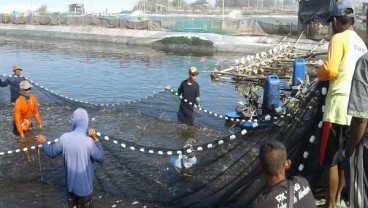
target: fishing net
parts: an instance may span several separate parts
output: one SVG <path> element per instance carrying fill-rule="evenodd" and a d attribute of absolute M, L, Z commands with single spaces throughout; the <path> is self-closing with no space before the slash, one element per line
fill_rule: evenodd
<path fill-rule="evenodd" d="M 0 109 L 2 121 L 0 127 L 3 138 L 0 142 L 4 149 L 0 150 L 0 175 L 3 187 L 18 186 L 25 184 L 33 186 L 39 198 L 46 198 L 58 201 L 65 196 L 63 161 L 61 155 L 55 159 L 47 158 L 38 147 L 33 138 L 38 133 L 44 134 L 51 143 L 65 132 L 71 131 L 70 118 L 76 107 L 84 107 L 89 114 L 90 126 L 99 132 L 105 155 L 105 162 L 101 165 L 95 165 L 94 198 L 97 207 L 114 207 L 120 197 L 160 206 L 177 207 L 248 207 L 256 196 L 265 188 L 265 183 L 255 167 L 258 161 L 258 149 L 263 142 L 273 139 L 281 140 L 288 149 L 289 158 L 293 161 L 293 168 L 289 174 L 301 174 L 307 176 L 315 174 L 314 169 L 305 164 L 314 164 L 314 158 L 305 154 L 313 152 L 318 141 L 319 122 L 321 118 L 320 101 L 321 87 L 316 83 L 294 91 L 292 97 L 285 98 L 286 110 L 278 115 L 264 115 L 257 121 L 267 123 L 267 126 L 245 129 L 236 124 L 241 121 L 230 118 L 208 109 L 195 110 L 195 121 L 193 126 L 178 123 L 176 115 L 181 98 L 169 91 L 162 90 L 140 100 L 126 101 L 119 103 L 95 103 L 67 97 L 31 81 L 33 95 L 37 97 L 44 126 L 42 130 L 36 128 L 28 133 L 24 141 L 19 141 L 12 131 L 13 110 L 4 93 Z M 169 162 L 180 154 L 194 154 L 199 161 L 189 169 L 177 169 Z M 14 192 L 14 199 L 1 200 L 5 206 L 12 203 L 21 197 Z M 42 189 L 38 186 L 40 178 L 42 183 L 46 184 Z M 52 207 L 64 207 L 62 201 Z M 192 146 L 184 148 L 185 143 Z M 230 120 L 234 125 L 227 125 Z"/>

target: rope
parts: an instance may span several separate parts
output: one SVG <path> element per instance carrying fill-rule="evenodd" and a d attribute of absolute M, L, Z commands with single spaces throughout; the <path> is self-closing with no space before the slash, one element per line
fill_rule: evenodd
<path fill-rule="evenodd" d="M 318 122 L 317 127 L 318 127 L 317 131 L 313 132 L 314 133 L 310 136 L 308 145 L 307 145 L 306 149 L 303 153 L 303 160 L 299 166 L 298 167 L 299 172 L 301 172 L 304 170 L 305 164 L 306 163 L 309 156 L 309 152 L 310 152 L 312 146 L 316 139 L 317 138 L 320 136 L 315 134 L 318 133 L 320 133 L 321 130 L 323 125 L 323 120 L 322 120 Z M 321 92 L 322 95 L 325 96 L 326 96 L 327 92 L 327 88 L 326 87 L 322 87 Z M 324 112 L 324 103 L 321 107 L 321 111 Z"/>
<path fill-rule="evenodd" d="M 125 149 L 128 149 L 132 151 L 138 151 L 144 153 L 154 154 L 161 155 L 175 155 L 191 153 L 197 151 L 203 151 L 209 149 L 215 148 L 224 144 L 232 140 L 241 138 L 246 134 L 248 130 L 244 129 L 236 134 L 233 134 L 227 137 L 210 142 L 188 148 L 171 149 L 167 148 L 158 148 L 141 145 L 125 140 L 112 137 L 98 131 L 97 134 L 102 140 L 110 141 L 115 144 L 120 146 Z M 22 152 L 26 152 L 26 151 L 40 148 L 43 146 L 40 144 L 37 146 L 32 146 L 28 148 L 18 149 L 0 152 L 0 156 L 10 154 Z M 315 136 L 312 136 L 310 140 L 311 144 L 314 140 Z M 53 142 L 49 141 L 46 143 L 50 144 Z M 58 141 L 58 139 L 55 139 L 54 142 Z"/>
<path fill-rule="evenodd" d="M 97 131 L 97 135 L 101 138 L 119 145 L 123 148 L 127 148 L 133 151 L 139 151 L 143 153 L 155 154 L 162 155 L 169 155 L 190 153 L 194 151 L 202 151 L 206 149 L 211 149 L 221 145 L 234 139 L 239 138 L 239 135 L 245 135 L 248 131 L 245 129 L 237 133 L 224 138 L 220 139 L 214 141 L 189 148 L 185 149 L 182 148 L 178 149 L 156 148 L 140 145 L 123 139 L 120 143 L 116 138 L 110 137 L 103 133 Z M 66 97 L 67 96 L 60 95 L 44 87 L 39 85 L 36 82 L 30 81 L 41 88 L 59 97 L 62 97 L 71 101 L 74 101 L 92 105 L 93 106 L 105 106 L 124 105 L 124 103 L 104 104 L 91 103 Z M 314 84 L 308 88 L 298 89 L 298 93 L 296 93 L 296 96 L 286 100 L 282 107 L 286 106 L 288 104 L 299 101 L 297 98 L 302 97 L 308 96 L 311 89 L 314 89 Z M 28 148 L 19 149 L 0 152 L 0 156 L 3 155 L 26 151 L 42 147 L 42 144 L 37 146 L 32 146 Z M 215 113 L 206 109 L 200 108 L 204 112 L 219 118 L 232 121 L 244 121 L 246 120 L 235 119 Z M 283 114 L 278 117 L 269 115 L 271 114 L 263 115 L 259 122 L 266 121 L 280 121 L 279 119 L 285 118 Z M 181 95 L 179 96 L 178 93 L 173 93 L 173 90 L 171 90 L 172 93 L 178 96 L 185 102 L 188 102 L 191 106 L 197 107 L 196 105 L 183 98 Z M 253 119 L 254 123 L 253 128 L 258 127 L 258 123 L 257 119 Z M 142 99 L 136 101 L 129 102 L 127 104 L 141 101 Z M 286 116 L 289 117 L 292 115 L 287 112 Z M 147 99 L 152 96 L 145 97 Z M 47 143 L 51 144 L 50 141 Z M 57 140 L 55 138 L 55 143 Z"/>
<path fill-rule="evenodd" d="M 38 159 L 39 165 L 40 179 L 43 184 L 44 182 L 42 173 L 42 169 L 40 155 L 40 149 L 39 148 L 37 149 L 38 153 Z"/>
<path fill-rule="evenodd" d="M 77 99 L 72 98 L 55 92 L 47 88 L 32 80 L 30 80 L 27 76 L 26 79 L 27 80 L 34 85 L 34 86 L 46 91 L 56 96 L 57 97 L 61 98 L 65 101 L 68 102 L 75 102 L 88 105 L 88 106 L 95 107 L 110 107 L 127 105 L 128 104 L 140 102 L 145 99 L 148 99 L 161 92 L 165 91 L 166 90 L 162 90 L 159 92 L 153 92 L 153 94 L 144 98 L 137 100 L 124 102 L 122 103 L 94 103 Z M 11 75 L 3 74 L 4 77 L 10 77 L 15 75 Z M 22 74 L 20 77 L 24 77 Z"/>
<path fill-rule="evenodd" d="M 218 118 L 223 119 L 226 121 L 236 122 L 243 123 L 248 122 L 252 122 L 252 128 L 257 128 L 261 122 L 276 121 L 285 117 L 283 113 L 281 108 L 289 104 L 299 101 L 297 98 L 303 97 L 313 86 L 309 87 L 303 87 L 305 88 L 300 87 L 294 88 L 298 91 L 295 96 L 284 100 L 284 104 L 280 107 L 274 110 L 280 115 L 272 116 L 269 114 L 262 115 L 261 119 L 259 120 L 253 118 L 249 118 L 248 120 L 236 118 L 236 119 L 220 114 L 204 108 L 200 108 L 203 112 Z M 142 102 L 143 100 L 147 100 L 155 95 L 165 91 L 165 89 L 158 92 L 155 92 L 151 95 L 138 100 L 124 102 L 122 103 L 94 103 L 76 99 L 65 96 L 66 95 L 59 94 L 41 85 L 36 82 L 26 78 L 28 80 L 33 84 L 38 87 L 56 96 L 61 98 L 65 101 L 69 103 L 71 102 L 75 102 L 87 105 L 93 107 L 111 107 L 128 105 L 134 103 Z M 174 89 L 168 90 L 173 94 L 177 95 L 180 99 L 192 106 L 196 108 L 197 105 L 187 100 L 177 93 L 174 93 Z M 10 75 L 3 74 L 3 76 L 12 76 Z"/>
<path fill-rule="evenodd" d="M 191 153 L 197 151 L 202 151 L 206 149 L 210 149 L 215 148 L 229 141 L 239 138 L 239 135 L 245 135 L 247 132 L 247 130 L 243 129 L 238 136 L 234 134 L 228 137 L 211 142 L 189 148 L 170 149 L 166 148 L 155 148 L 137 144 L 129 141 L 120 139 L 121 141 L 113 137 L 110 137 L 98 131 L 97 134 L 100 138 L 102 140 L 110 141 L 115 144 L 120 146 L 125 149 L 128 149 L 132 151 L 138 151 L 144 153 L 163 155 L 170 155 Z M 15 153 L 24 152 L 37 149 L 42 148 L 42 143 L 37 146 L 32 146 L 29 148 L 18 149 L 14 150 L 4 151 L 0 152 L 0 156 L 3 155 L 7 155 Z M 54 142 L 47 141 L 48 144 L 56 143 L 59 139 L 55 139 Z"/>

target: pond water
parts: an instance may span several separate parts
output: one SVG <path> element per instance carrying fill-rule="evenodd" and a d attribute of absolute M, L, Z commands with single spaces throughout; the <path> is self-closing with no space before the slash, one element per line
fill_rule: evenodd
<path fill-rule="evenodd" d="M 213 82 L 210 78 L 210 72 L 215 69 L 220 69 L 234 63 L 235 59 L 248 54 L 241 54 L 223 53 L 207 55 L 167 52 L 159 51 L 148 48 L 133 47 L 124 45 L 102 44 L 79 42 L 50 42 L 38 40 L 18 40 L 0 39 L 0 50 L 2 58 L 2 65 L 0 69 L 0 74 L 12 74 L 12 64 L 19 64 L 23 69 L 23 74 L 42 85 L 56 92 L 72 97 L 95 102 L 117 102 L 140 99 L 162 89 L 167 85 L 178 87 L 181 81 L 187 78 L 187 69 L 192 66 L 196 66 L 200 73 L 197 81 L 200 85 L 203 104 L 207 108 L 219 112 L 225 112 L 233 109 L 237 102 L 243 99 L 236 90 L 233 82 Z M 257 49 L 250 49 L 249 54 L 254 54 Z M 1 101 L 7 100 L 6 96 L 2 96 Z M 0 92 L 9 90 L 2 88 Z"/>
<path fill-rule="evenodd" d="M 215 69 L 221 70 L 233 63 L 235 59 L 248 54 L 218 53 L 207 55 L 160 51 L 148 48 L 101 43 L 63 41 L 59 42 L 6 38 L 0 40 L 1 63 L 0 74 L 12 74 L 12 64 L 19 64 L 23 69 L 22 73 L 31 80 L 57 93 L 77 99 L 94 103 L 124 103 L 141 99 L 159 92 L 150 105 L 138 102 L 135 113 L 127 110 L 117 112 L 110 109 L 87 110 L 92 120 L 91 125 L 109 135 L 143 145 L 158 147 L 181 148 L 183 144 L 190 142 L 200 144 L 224 137 L 235 131 L 225 126 L 223 121 L 208 115 L 199 114 L 197 122 L 193 128 L 179 125 L 175 119 L 179 98 L 162 91 L 166 85 L 171 85 L 175 88 L 188 76 L 187 69 L 194 65 L 199 71 L 198 82 L 200 86 L 202 108 L 221 114 L 234 110 L 238 103 L 245 100 L 238 90 L 239 86 L 232 81 L 216 82 L 211 80 L 210 72 Z M 163 196 L 173 196 L 172 202 L 176 196 L 182 196 L 193 191 L 199 183 L 207 184 L 210 177 L 206 172 L 210 166 L 193 173 L 196 177 L 184 179 L 170 167 L 168 158 L 161 159 L 157 156 L 149 157 L 134 153 L 106 143 L 104 147 L 106 158 L 104 166 L 96 166 L 95 192 L 94 196 L 96 207 L 127 207 L 133 204 L 159 206 L 166 200 Z M 0 156 L 0 185 L 1 189 L 0 206 L 5 207 L 66 207 L 65 198 L 64 175 L 61 155 L 54 161 L 35 151 Z M 48 106 L 41 102 L 40 112 L 45 125 L 43 132 L 48 138 L 53 139 L 70 130 L 69 118 L 76 106 Z M 17 137 L 12 134 L 12 108 L 9 104 L 9 88 L 0 88 L 1 132 L 3 136 L 0 143 L 0 152 L 31 146 L 34 142 L 19 142 Z M 226 170 L 224 161 L 220 161 L 213 169 L 219 172 Z M 203 164 L 220 156 L 202 158 Z M 197 197 L 204 196 L 209 193 L 206 188 Z M 151 117 L 159 108 L 161 116 Z M 249 55 L 259 51 L 250 48 Z M 140 112 L 145 112 L 148 116 L 142 116 Z M 211 127 L 216 127 L 215 131 L 211 131 Z M 153 190 L 147 191 L 147 186 Z M 133 104 L 126 107 L 133 108 Z"/>

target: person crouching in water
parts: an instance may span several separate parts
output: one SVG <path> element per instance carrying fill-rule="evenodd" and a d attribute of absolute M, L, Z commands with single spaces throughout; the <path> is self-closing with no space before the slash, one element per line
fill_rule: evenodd
<path fill-rule="evenodd" d="M 19 85 L 20 89 L 20 95 L 15 102 L 14 109 L 14 132 L 19 135 L 22 139 L 25 137 L 24 132 L 29 130 L 30 129 L 32 125 L 31 116 L 33 115 L 37 123 L 39 128 L 42 128 L 42 122 L 40 114 L 38 110 L 37 103 L 37 99 L 32 94 L 32 86 L 27 79 L 23 81 L 21 81 Z"/>

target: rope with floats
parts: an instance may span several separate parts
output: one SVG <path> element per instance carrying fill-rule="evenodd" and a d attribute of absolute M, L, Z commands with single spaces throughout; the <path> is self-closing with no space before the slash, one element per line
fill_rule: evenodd
<path fill-rule="evenodd" d="M 298 167 L 299 172 L 301 172 L 304 170 L 305 164 L 306 163 L 309 156 L 309 151 L 310 151 L 313 144 L 318 136 L 318 135 L 315 134 L 318 132 L 320 132 L 323 126 L 323 120 L 319 121 L 319 122 L 317 126 L 318 127 L 318 131 L 316 131 L 310 136 L 308 145 L 303 153 L 303 159 L 301 163 Z M 322 96 L 326 96 L 327 92 L 327 88 L 326 87 L 322 87 L 321 92 Z M 324 103 L 321 107 L 321 110 L 323 114 L 325 108 Z"/>
<path fill-rule="evenodd" d="M 115 144 L 120 146 L 125 149 L 133 151 L 138 151 L 144 153 L 154 154 L 161 155 L 170 155 L 190 153 L 197 151 L 203 151 L 203 150 L 215 148 L 224 144 L 232 140 L 242 138 L 248 131 L 244 129 L 236 134 L 233 134 L 227 137 L 210 142 L 188 148 L 171 149 L 167 148 L 157 148 L 136 144 L 136 143 L 121 139 L 117 139 L 113 137 L 108 136 L 98 131 L 97 134 L 100 138 L 100 140 L 110 141 Z M 37 144 L 39 145 L 34 145 L 28 148 L 28 147 L 22 149 L 18 149 L 0 152 L 0 156 L 6 155 L 10 155 L 16 153 L 22 152 L 26 152 L 30 150 L 36 150 L 42 148 L 42 144 Z M 54 139 L 54 141 L 47 141 L 48 144 L 52 144 L 58 141 L 60 139 Z"/>
<path fill-rule="evenodd" d="M 157 148 L 141 145 L 125 140 L 120 139 L 121 141 L 119 143 L 118 139 L 108 136 L 100 132 L 97 132 L 97 135 L 102 139 L 107 141 L 111 141 L 115 144 L 119 145 L 123 148 L 126 148 L 133 151 L 137 150 L 143 153 L 155 154 L 162 155 L 169 155 L 189 153 L 196 151 L 202 151 L 206 149 L 210 149 L 215 148 L 237 138 L 243 137 L 247 133 L 247 129 L 243 129 L 243 130 L 235 134 L 233 134 L 227 137 L 210 142 L 188 148 L 171 149 L 165 148 Z M 34 150 L 43 146 L 40 144 L 37 146 L 33 146 L 20 149 L 5 151 L 0 152 L 0 156 L 14 153 L 25 152 L 29 150 Z M 315 88 L 312 85 L 308 90 L 304 90 L 303 89 L 304 93 L 299 93 L 302 94 L 307 95 L 309 90 Z M 310 138 L 310 142 L 313 143 L 315 139 L 315 135 Z M 54 142 L 48 141 L 46 142 L 49 144 L 59 141 L 55 138 Z M 305 153 L 305 160 L 307 157 L 309 153 Z M 303 165 L 299 168 L 302 170 Z M 322 125 L 320 121 L 319 127 Z M 327 90 L 322 90 L 325 91 Z"/>
<path fill-rule="evenodd" d="M 280 117 L 274 116 L 273 117 L 269 114 L 262 115 L 261 119 L 259 121 L 277 121 L 284 118 L 285 116 L 282 111 L 282 107 L 284 107 L 289 104 L 294 103 L 299 101 L 298 98 L 302 98 L 308 96 L 308 92 L 309 92 L 313 89 L 315 84 L 317 84 L 315 80 L 309 87 L 305 87 L 303 88 L 299 87 L 295 88 L 297 91 L 296 95 L 294 97 L 290 97 L 286 99 L 283 105 L 274 110 L 278 113 L 282 113 L 278 116 Z M 243 119 L 236 118 L 236 119 L 216 113 L 206 109 L 200 108 L 198 109 L 204 112 L 219 118 L 221 119 L 225 119 L 226 121 L 239 122 L 246 122 L 248 120 Z M 180 95 L 172 89 L 171 89 L 167 91 L 169 91 L 173 94 L 177 96 L 183 101 L 196 108 L 199 107 L 194 103 L 190 102 L 181 95 Z M 259 127 L 258 120 L 251 117 L 250 119 L 249 117 L 248 121 L 254 121 L 256 122 L 252 125 L 252 129 L 253 128 Z M 290 116 L 290 114 L 286 114 L 286 116 Z"/>
<path fill-rule="evenodd" d="M 107 141 L 111 141 L 115 144 L 119 145 L 123 148 L 128 149 L 134 151 L 138 150 L 139 152 L 152 154 L 163 155 L 170 155 L 190 153 L 192 152 L 215 148 L 235 139 L 245 135 L 247 132 L 246 128 L 237 134 L 233 134 L 227 137 L 203 144 L 189 148 L 170 149 L 164 148 L 155 148 L 142 145 L 136 144 L 132 142 L 124 140 L 120 143 L 116 138 L 110 137 L 100 132 L 96 132 L 98 136 Z M 71 101 L 78 102 L 93 106 L 107 106 L 105 107 L 123 105 L 142 101 L 144 99 L 148 99 L 158 93 L 154 92 L 152 96 L 148 96 L 142 99 L 137 100 L 133 101 L 129 101 L 125 103 L 100 104 L 88 102 L 71 98 L 57 93 L 52 91 L 27 78 L 25 78 L 35 85 L 57 96 Z M 0 152 L 0 156 L 13 154 L 15 153 L 26 152 L 30 150 L 35 150 L 41 148 L 43 144 L 38 144 L 40 145 L 35 145 L 21 149 L 18 149 Z M 290 98 L 284 105 L 288 103 L 292 103 L 296 101 L 298 97 L 304 97 L 316 86 L 312 85 L 310 87 L 306 87 L 298 90 L 298 92 L 295 97 Z M 309 155 L 308 150 L 314 142 L 316 138 L 316 135 L 311 135 L 307 149 L 303 154 L 303 162 L 299 165 L 298 170 L 303 171 L 305 163 Z M 206 109 L 200 108 L 204 112 L 216 117 L 230 121 L 245 121 L 245 119 L 238 119 L 230 118 Z M 169 91 L 171 92 L 179 97 L 185 102 L 187 102 L 197 108 L 197 106 L 171 90 Z M 263 120 L 272 120 L 271 116 L 267 114 L 263 116 Z M 55 139 L 53 142 L 47 141 L 48 144 L 56 143 L 59 139 Z M 318 128 L 322 129 L 322 120 L 318 124 Z M 322 88 L 322 94 L 325 95 L 326 93 L 326 88 Z M 322 106 L 322 110 L 325 108 Z M 287 116 L 291 116 L 288 113 Z M 165 89 L 161 91 L 162 93 Z M 253 126 L 254 128 L 258 126 Z M 275 117 L 272 119 L 276 119 Z"/>
<path fill-rule="evenodd" d="M 25 78 L 37 87 L 38 87 L 56 96 L 66 100 L 68 101 L 75 102 L 87 105 L 93 107 L 111 107 L 128 105 L 134 103 L 142 102 L 143 100 L 147 100 L 152 97 L 156 95 L 165 91 L 167 91 L 164 89 L 158 92 L 153 92 L 153 94 L 149 96 L 147 96 L 141 99 L 119 103 L 94 103 L 77 99 L 72 98 L 55 92 L 26 77 Z M 223 115 L 220 114 L 207 109 L 201 108 L 200 108 L 203 112 L 221 119 L 225 119 L 226 121 L 239 122 L 246 122 L 246 120 L 237 118 L 238 119 L 231 118 L 227 116 Z M 180 95 L 174 93 L 171 89 L 170 92 L 176 95 L 185 102 L 186 102 L 195 107 L 197 107 L 196 104 L 191 103 Z M 272 120 L 270 116 L 264 115 L 266 121 Z M 14 75 L 9 75 L 3 74 L 3 76 L 12 76 Z M 254 125 L 253 128 L 257 128 L 257 125 Z M 273 117 L 274 120 L 277 120 L 278 118 Z M 257 118 L 253 120 L 257 121 Z M 23 75 L 20 76 L 24 77 Z"/>
<path fill-rule="evenodd" d="M 147 96 L 141 99 L 131 101 L 127 101 L 122 103 L 94 103 L 86 101 L 76 99 L 57 93 L 52 90 L 49 89 L 32 80 L 29 79 L 29 78 L 22 75 L 18 76 L 21 77 L 23 77 L 35 86 L 40 88 L 54 95 L 63 99 L 70 100 L 68 101 L 76 102 L 88 105 L 94 107 L 107 107 L 122 106 L 143 101 L 144 99 L 148 99 L 159 93 L 165 91 L 163 90 L 162 90 L 158 92 L 153 92 L 153 94 L 149 96 Z M 17 77 L 17 75 L 9 75 L 3 74 L 4 77 L 10 77 L 14 76 Z"/>
<path fill-rule="evenodd" d="M 58 97 L 74 102 L 76 102 L 88 105 L 94 107 L 111 107 L 128 105 L 134 103 L 143 102 L 141 101 L 146 100 L 162 92 L 167 91 L 164 89 L 160 90 L 162 91 L 157 92 L 153 92 L 153 94 L 149 96 L 147 96 L 141 99 L 119 103 L 94 103 L 86 101 L 75 99 L 55 92 L 51 90 L 28 78 L 26 78 L 27 80 L 36 86 Z M 240 122 L 242 120 L 230 118 L 226 116 L 222 115 L 206 109 L 200 109 L 204 112 L 214 116 L 222 119 Z M 184 100 L 186 102 L 188 102 L 188 101 L 181 96 L 179 97 Z M 3 76 L 12 76 L 14 75 L 9 75 L 3 74 Z M 193 105 L 191 104 L 193 103 L 189 102 L 190 105 Z"/>

